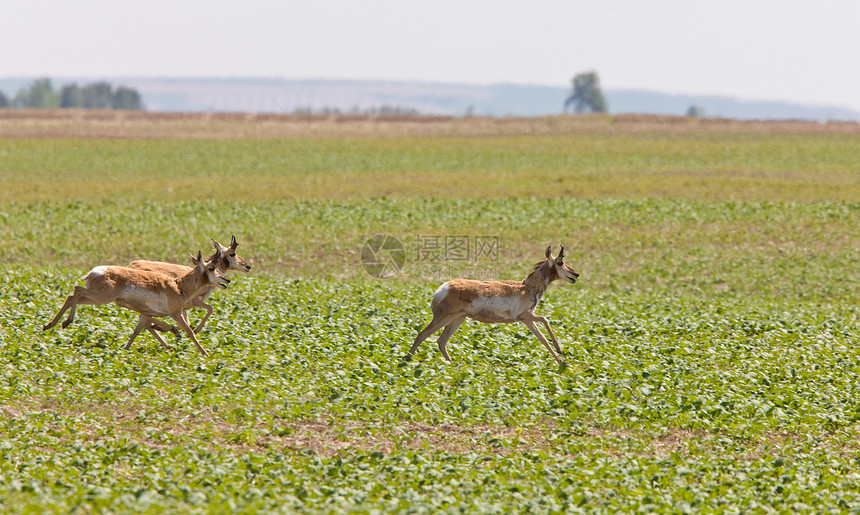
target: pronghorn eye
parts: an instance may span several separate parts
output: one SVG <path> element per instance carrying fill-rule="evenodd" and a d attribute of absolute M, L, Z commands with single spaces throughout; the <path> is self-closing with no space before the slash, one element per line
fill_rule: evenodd
<path fill-rule="evenodd" d="M 562 266 L 564 265 L 563 261 L 557 261 L 557 266 Z"/>

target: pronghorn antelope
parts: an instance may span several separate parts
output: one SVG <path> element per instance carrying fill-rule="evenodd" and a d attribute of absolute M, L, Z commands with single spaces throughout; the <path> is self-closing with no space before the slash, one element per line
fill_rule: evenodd
<path fill-rule="evenodd" d="M 148 329 L 167 348 L 166 344 L 151 328 L 153 317 L 170 316 L 191 339 L 203 355 L 208 356 L 208 352 L 202 347 L 183 316 L 183 310 L 189 300 L 198 295 L 202 289 L 219 285 L 226 286 L 230 281 L 217 267 L 214 262 L 204 261 L 199 250 L 197 256 L 192 258 L 192 262 L 195 266 L 187 273 L 178 279 L 156 272 L 117 266 L 96 266 L 82 278 L 87 281 L 85 287 L 75 286 L 73 294 L 69 296 L 55 318 L 42 328 L 46 330 L 56 325 L 65 311 L 70 310 L 68 317 L 62 324 L 63 329 L 73 322 L 76 306 L 80 304 L 101 305 L 112 302 L 140 313 L 139 321 L 124 349 L 130 348 L 134 340 L 143 329 Z"/>
<path fill-rule="evenodd" d="M 579 275 L 576 271 L 564 263 L 564 245 L 554 259 L 551 253 L 551 245 L 545 251 L 546 259 L 536 265 L 533 271 L 522 281 L 480 281 L 465 279 L 454 279 L 443 284 L 435 291 L 431 304 L 433 319 L 416 337 L 412 346 L 404 359 L 409 359 L 424 340 L 443 326 L 444 330 L 436 342 L 445 360 L 452 361 L 446 350 L 447 341 L 466 318 L 488 323 L 504 323 L 523 322 L 544 345 L 559 364 L 564 364 L 535 324 L 541 321 L 548 331 L 556 351 L 561 354 L 561 349 L 547 319 L 532 313 L 552 281 L 559 279 L 574 282 Z"/>
<path fill-rule="evenodd" d="M 220 254 L 220 259 L 214 262 L 215 266 L 222 272 L 236 271 L 249 272 L 252 267 L 235 253 L 238 246 L 235 236 L 231 236 L 231 242 L 229 247 L 225 247 L 214 239 L 212 241 L 216 252 L 206 261 L 212 261 Z M 137 260 L 129 264 L 129 268 L 158 272 L 178 279 L 190 271 L 191 267 L 184 265 L 157 261 Z M 217 286 L 213 285 L 205 288 L 185 306 L 185 318 L 188 323 L 187 311 L 193 307 L 206 309 L 206 314 L 194 330 L 198 335 L 213 311 L 213 307 L 205 302 Z M 178 332 L 175 327 L 161 321 L 155 320 L 150 328 L 165 331 L 171 331 L 178 336 Z"/>

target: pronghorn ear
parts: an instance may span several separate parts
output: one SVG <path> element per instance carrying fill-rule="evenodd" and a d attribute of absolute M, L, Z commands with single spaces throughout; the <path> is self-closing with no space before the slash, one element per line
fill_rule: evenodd
<path fill-rule="evenodd" d="M 546 248 L 545 255 L 547 259 L 552 259 L 551 250 L 551 245 Z"/>
<path fill-rule="evenodd" d="M 215 249 L 219 251 L 222 247 L 220 243 L 216 241 L 213 237 L 211 240 Z"/>
<path fill-rule="evenodd" d="M 196 265 L 197 267 L 202 261 L 202 255 L 201 251 L 198 251 L 196 258 L 192 253 L 191 257 L 192 263 Z"/>

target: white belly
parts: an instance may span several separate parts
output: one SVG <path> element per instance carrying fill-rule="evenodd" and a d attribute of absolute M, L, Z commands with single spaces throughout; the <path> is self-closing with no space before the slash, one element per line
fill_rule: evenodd
<path fill-rule="evenodd" d="M 127 286 L 116 301 L 119 305 L 148 315 L 163 316 L 170 314 L 169 307 L 165 296 L 157 294 L 149 290 L 134 286 Z"/>
<path fill-rule="evenodd" d="M 517 322 L 520 314 L 527 310 L 530 306 L 523 306 L 522 302 L 517 298 L 495 297 L 487 297 L 485 298 L 478 298 L 471 302 L 465 310 L 468 316 L 477 320 L 487 322 Z"/>

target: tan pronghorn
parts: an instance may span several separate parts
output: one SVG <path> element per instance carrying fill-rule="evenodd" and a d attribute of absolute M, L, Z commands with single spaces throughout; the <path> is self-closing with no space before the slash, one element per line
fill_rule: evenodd
<path fill-rule="evenodd" d="M 563 363 L 534 323 L 542 322 L 549 333 L 556 351 L 561 354 L 561 349 L 547 319 L 533 312 L 550 283 L 556 279 L 567 280 L 573 283 L 580 274 L 564 263 L 564 245 L 554 259 L 551 253 L 551 245 L 545 251 L 546 259 L 535 266 L 534 271 L 522 281 L 480 281 L 465 279 L 454 279 L 443 284 L 435 291 L 431 304 L 433 319 L 416 337 L 412 346 L 404 359 L 409 359 L 424 340 L 443 326 L 444 330 L 436 342 L 445 360 L 452 361 L 446 350 L 447 341 L 466 318 L 488 323 L 507 323 L 522 322 L 546 347 L 559 364 Z"/>
<path fill-rule="evenodd" d="M 235 236 L 231 236 L 231 243 L 229 247 L 225 247 L 214 239 L 212 241 L 216 252 L 206 261 L 212 261 L 220 253 L 220 258 L 214 263 L 219 270 L 225 274 L 230 271 L 250 272 L 251 266 L 235 253 L 238 246 Z M 189 272 L 192 268 L 185 265 L 156 261 L 137 260 L 129 264 L 128 267 L 143 270 L 159 272 L 178 279 Z M 187 311 L 193 307 L 201 308 L 206 310 L 206 314 L 193 331 L 199 334 L 206 322 L 213 312 L 213 307 L 205 302 L 217 286 L 212 285 L 204 289 L 186 305 L 184 317 L 188 323 Z M 155 320 L 150 328 L 165 331 L 171 331 L 178 336 L 178 332 L 175 327 L 161 321 Z"/>
<path fill-rule="evenodd" d="M 68 317 L 62 324 L 63 329 L 73 322 L 77 305 L 100 305 L 114 303 L 140 313 L 139 321 L 125 348 L 129 349 L 134 340 L 143 329 L 148 329 L 163 345 L 168 346 L 150 327 L 154 317 L 170 316 L 191 339 L 203 355 L 208 356 L 208 352 L 202 347 L 183 316 L 183 309 L 189 301 L 199 294 L 202 289 L 219 285 L 225 287 L 230 281 L 217 267 L 214 262 L 205 262 L 199 250 L 197 257 L 192 257 L 193 268 L 179 279 L 174 278 L 161 273 L 118 266 L 96 266 L 82 278 L 87 281 L 85 287 L 75 286 L 73 294 L 69 296 L 55 318 L 43 326 L 44 331 L 57 324 L 65 311 L 70 310 Z"/>

